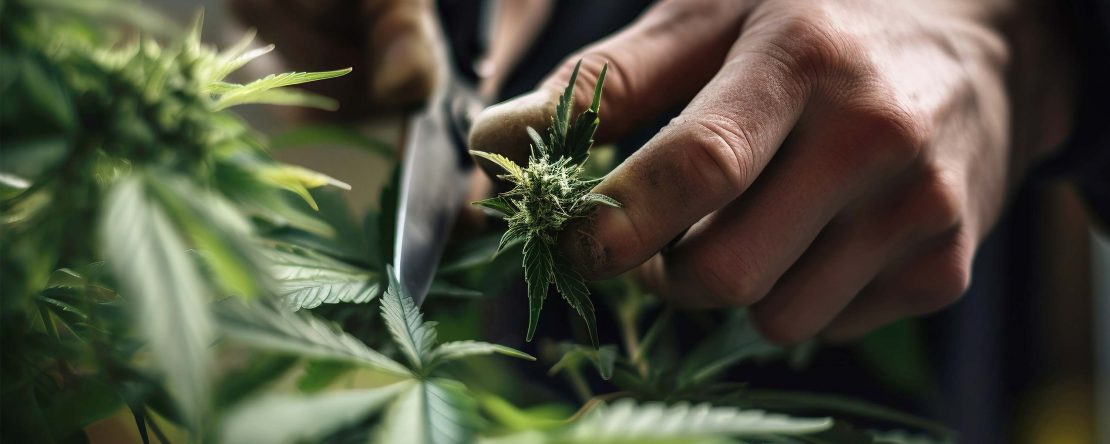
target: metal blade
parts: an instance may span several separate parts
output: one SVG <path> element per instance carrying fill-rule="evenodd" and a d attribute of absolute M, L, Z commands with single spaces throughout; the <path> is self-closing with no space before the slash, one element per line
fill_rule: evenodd
<path fill-rule="evenodd" d="M 394 263 L 402 287 L 418 304 L 422 303 L 430 287 L 452 226 L 463 204 L 467 192 L 468 176 L 472 166 L 460 135 L 466 130 L 458 128 L 455 110 L 460 106 L 469 108 L 480 105 L 480 101 L 459 85 L 450 85 L 443 95 L 432 101 L 427 108 L 410 121 L 402 164 L 394 254 Z"/>

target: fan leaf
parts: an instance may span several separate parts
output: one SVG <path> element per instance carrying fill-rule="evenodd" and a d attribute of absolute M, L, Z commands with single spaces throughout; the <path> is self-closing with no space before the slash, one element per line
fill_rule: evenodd
<path fill-rule="evenodd" d="M 381 314 L 394 340 L 405 356 L 414 370 L 419 372 L 423 371 L 431 358 L 431 354 L 436 342 L 435 322 L 425 322 L 422 315 L 409 295 L 403 293 L 392 266 L 387 266 L 389 285 L 382 299 Z"/>
<path fill-rule="evenodd" d="M 224 419 L 219 441 L 230 444 L 319 442 L 333 432 L 346 426 L 354 424 L 385 406 L 399 394 L 415 385 L 413 381 L 405 381 L 382 387 L 339 391 L 307 396 L 283 395 L 268 395 L 255 398 L 235 408 Z"/>
<path fill-rule="evenodd" d="M 552 273 L 553 265 L 552 255 L 549 247 L 539 236 L 530 236 L 525 242 L 523 250 L 523 258 L 525 279 L 527 283 L 529 303 L 529 317 L 526 337 L 526 341 L 531 341 L 535 333 L 543 303 L 547 295 Z"/>
<path fill-rule="evenodd" d="M 209 398 L 209 369 L 211 361 L 208 345 L 213 340 L 213 330 L 206 305 L 207 299 L 202 277 L 186 251 L 187 247 L 165 211 L 150 195 L 143 179 L 133 175 L 118 182 L 108 193 L 103 216 L 99 223 L 100 239 L 104 256 L 120 284 L 121 294 L 137 305 L 136 322 L 158 369 L 166 377 L 168 390 L 190 425 L 199 429 Z"/>

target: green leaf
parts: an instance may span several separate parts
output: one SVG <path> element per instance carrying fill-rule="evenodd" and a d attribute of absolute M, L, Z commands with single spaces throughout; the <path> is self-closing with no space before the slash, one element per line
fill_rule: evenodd
<path fill-rule="evenodd" d="M 511 224 L 500 239 L 496 252 L 498 254 L 507 247 L 516 243 L 527 240 L 529 236 L 528 226 L 521 224 Z"/>
<path fill-rule="evenodd" d="M 602 94 L 604 84 L 608 65 L 607 61 L 603 66 L 598 79 L 595 83 L 595 89 L 591 105 L 589 109 L 594 113 L 599 113 Z"/>
<path fill-rule="evenodd" d="M 411 372 L 404 366 L 372 349 L 357 339 L 327 324 L 307 312 L 285 312 L 269 304 L 258 302 L 248 306 L 233 300 L 227 300 L 218 305 L 215 310 L 220 329 L 228 339 L 258 348 L 314 359 L 347 362 L 385 373 L 406 377 L 411 376 Z"/>
<path fill-rule="evenodd" d="M 567 86 L 557 105 L 551 128 L 549 128 L 550 154 L 549 159 L 554 161 L 559 158 L 567 156 L 567 136 L 573 104 L 573 98 L 574 88 L 581 64 L 580 59 L 575 66 Z"/>
<path fill-rule="evenodd" d="M 138 7 L 123 7 L 118 0 L 36 0 L 37 5 L 58 9 L 62 11 L 87 17 L 121 21 L 146 32 L 167 36 L 178 35 L 181 31 L 181 27 L 174 21 L 148 8 Z"/>
<path fill-rule="evenodd" d="M 256 81 L 231 89 L 220 96 L 213 105 L 213 109 L 217 111 L 225 109 L 229 107 L 247 103 L 253 103 L 260 97 L 264 97 L 266 92 L 278 88 L 338 77 L 351 73 L 351 67 L 339 70 L 320 72 L 294 72 L 279 74 L 272 74 Z"/>
<path fill-rule="evenodd" d="M 595 204 L 600 204 L 605 205 L 616 208 L 621 208 L 622 206 L 619 202 L 612 198 L 608 196 L 602 194 L 594 193 L 588 193 L 583 196 L 582 200 L 588 203 Z"/>
<path fill-rule="evenodd" d="M 254 238 L 253 228 L 245 216 L 241 214 L 235 206 L 218 194 L 198 188 L 185 177 L 162 172 L 157 181 L 151 183 L 151 189 L 160 199 L 175 221 L 178 229 L 188 235 L 209 265 L 208 269 L 218 282 L 225 293 L 248 297 L 252 297 L 269 292 L 270 288 L 264 264 Z"/>
<path fill-rule="evenodd" d="M 711 335 L 698 344 L 690 354 L 685 358 L 678 376 L 679 386 L 689 387 L 708 382 L 735 364 L 751 358 L 782 354 L 783 348 L 766 341 L 752 325 L 743 309 L 729 311 L 726 319 L 715 328 Z"/>
<path fill-rule="evenodd" d="M 249 362 L 245 366 L 228 373 L 219 382 L 214 391 L 215 395 L 214 405 L 226 407 L 236 404 L 271 386 L 283 380 L 283 376 L 298 363 L 298 359 L 292 356 L 261 353 L 256 353 L 251 355 Z"/>
<path fill-rule="evenodd" d="M 214 337 L 206 303 L 207 297 L 201 276 L 186 251 L 186 246 L 164 210 L 153 201 L 140 177 L 132 176 L 122 180 L 108 191 L 99 228 L 101 250 L 118 282 L 123 296 L 135 302 L 137 323 L 158 368 L 167 379 L 167 387 L 190 426 L 198 430 L 207 409 L 210 388 L 208 371 L 212 362 L 208 347 Z"/>
<path fill-rule="evenodd" d="M 322 304 L 349 303 L 367 303 L 381 294 L 381 276 L 377 273 L 357 268 L 326 256 L 301 248 L 278 246 L 266 251 L 266 256 L 270 259 L 272 274 L 278 282 L 278 292 L 294 310 L 303 308 L 312 309 Z"/>
<path fill-rule="evenodd" d="M 250 50 L 247 49 L 253 41 L 256 33 L 253 29 L 247 31 L 241 39 L 235 44 L 229 47 L 220 53 L 211 67 L 209 77 L 210 81 L 215 82 L 221 81 L 229 75 L 255 59 L 270 52 L 275 48 L 273 44 Z"/>
<path fill-rule="evenodd" d="M 346 190 L 351 190 L 350 185 L 324 174 L 299 166 L 286 164 L 275 163 L 263 165 L 255 165 L 255 172 L 259 178 L 271 184 L 288 190 L 297 194 L 316 211 L 320 209 L 308 189 L 329 185 Z"/>
<path fill-rule="evenodd" d="M 442 379 L 430 379 L 411 386 L 392 404 L 378 430 L 376 442 L 389 443 L 447 444 L 471 442 L 473 433 L 473 425 L 476 420 L 476 404 L 465 392 L 465 388 L 459 382 Z"/>
<path fill-rule="evenodd" d="M 543 157 L 550 157 L 550 150 L 544 141 L 541 135 L 531 126 L 527 126 L 526 130 L 532 142 L 534 149 L 538 150 L 538 154 Z"/>
<path fill-rule="evenodd" d="M 501 196 L 494 197 L 474 202 L 471 204 L 494 211 L 498 216 L 507 217 L 514 216 L 517 212 L 516 208 L 509 199 Z"/>
<path fill-rule="evenodd" d="M 19 140 L 9 137 L 5 137 L 3 148 L 0 152 L 0 174 L 10 186 L 25 189 L 43 173 L 55 167 L 60 163 L 65 160 L 70 151 L 70 147 L 64 137 L 54 136 Z"/>
<path fill-rule="evenodd" d="M 564 156 L 570 158 L 573 165 L 582 165 L 588 158 L 590 149 L 593 143 L 593 137 L 599 124 L 599 113 L 601 96 L 608 65 L 606 62 L 595 85 L 593 100 L 591 106 L 577 117 L 573 124 L 567 131 Z"/>
<path fill-rule="evenodd" d="M 828 429 L 833 424 L 830 418 L 799 418 L 767 413 L 760 410 L 742 410 L 734 407 L 679 403 L 670 406 L 660 403 L 636 404 L 633 400 L 623 399 L 609 405 L 602 405 L 590 411 L 581 419 L 573 423 L 560 434 L 555 441 L 570 443 L 642 443 L 665 442 L 692 442 L 723 437 L 762 437 L 776 435 L 805 435 Z"/>
<path fill-rule="evenodd" d="M 477 157 L 488 160 L 501 168 L 508 173 L 507 179 L 513 180 L 515 182 L 523 181 L 523 171 L 519 165 L 501 154 L 482 152 L 483 151 L 470 150 L 471 154 Z"/>
<path fill-rule="evenodd" d="M 521 351 L 506 346 L 477 341 L 465 340 L 444 343 L 437 347 L 431 355 L 429 366 L 429 370 L 448 362 L 467 357 L 497 353 L 508 356 L 534 361 L 534 357 Z"/>
<path fill-rule="evenodd" d="M 587 361 L 591 363 L 603 380 L 609 380 L 612 376 L 618 352 L 615 345 L 607 345 L 596 348 L 564 343 L 559 348 L 564 355 L 552 366 L 548 373 L 552 375 L 566 369 L 576 369 L 581 366 L 581 363 Z"/>
<path fill-rule="evenodd" d="M 289 106 L 299 106 L 319 109 L 327 111 L 336 111 L 339 107 L 339 102 L 335 99 L 303 90 L 292 88 L 282 88 L 264 91 L 254 94 L 252 98 L 249 102 L 243 102 L 238 104 L 259 104 Z"/>
<path fill-rule="evenodd" d="M 554 266 L 551 252 L 549 247 L 539 236 L 529 236 L 525 242 L 523 250 L 523 260 L 529 300 L 529 319 L 526 337 L 526 341 L 532 341 L 538 322 L 544 299 L 546 298 Z"/>
<path fill-rule="evenodd" d="M 596 348 L 599 344 L 597 332 L 595 311 L 589 295 L 589 291 L 583 278 L 574 270 L 572 266 L 560 259 L 560 265 L 553 267 L 554 281 L 559 292 L 572 308 L 576 310 L 585 323 L 592 345 Z"/>
<path fill-rule="evenodd" d="M 304 368 L 304 372 L 297 380 L 297 388 L 303 393 L 313 393 L 322 391 L 334 382 L 341 376 L 355 368 L 348 363 L 332 361 L 311 361 Z"/>
<path fill-rule="evenodd" d="M 428 297 L 438 296 L 460 298 L 477 298 L 485 296 L 483 292 L 453 284 L 442 279 L 435 279 L 428 291 Z"/>
<path fill-rule="evenodd" d="M 394 340 L 410 363 L 413 369 L 419 372 L 424 371 L 429 361 L 436 342 L 435 322 L 425 322 L 422 316 L 411 297 L 403 293 L 392 266 L 387 266 L 387 272 L 389 279 L 389 285 L 382 299 L 381 314 Z"/>
<path fill-rule="evenodd" d="M 400 394 L 420 385 L 411 381 L 405 381 L 382 387 L 339 391 L 307 396 L 281 395 L 269 395 L 256 398 L 240 405 L 226 415 L 220 434 L 220 441 L 226 443 L 278 443 L 319 442 L 331 433 L 344 427 L 355 424 L 386 405 Z"/>
<path fill-rule="evenodd" d="M 745 389 L 741 398 L 746 405 L 790 411 L 796 410 L 805 411 L 819 411 L 836 413 L 841 417 L 847 415 L 892 423 L 930 432 L 942 437 L 955 438 L 956 432 L 942 424 L 879 405 L 842 396 L 816 393 L 760 389 Z"/>
<path fill-rule="evenodd" d="M 528 431 L 538 434 L 542 431 L 555 428 L 565 424 L 567 418 L 574 414 L 574 410 L 567 404 L 542 404 L 524 408 L 519 408 L 503 398 L 490 394 L 480 394 L 478 399 L 481 409 L 489 415 L 497 424 L 510 430 L 523 431 Z M 518 444 L 517 440 L 509 439 L 504 442 Z M 536 442 L 543 442 L 541 434 Z M 482 442 L 488 444 L 489 440 L 483 439 Z"/>

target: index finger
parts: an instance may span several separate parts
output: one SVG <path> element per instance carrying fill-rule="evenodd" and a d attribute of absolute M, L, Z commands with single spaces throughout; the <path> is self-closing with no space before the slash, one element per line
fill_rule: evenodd
<path fill-rule="evenodd" d="M 588 278 L 603 278 L 618 274 L 643 263 L 689 226 L 741 195 L 762 171 L 799 119 L 810 89 L 806 80 L 773 45 L 743 39 L 734 46 L 724 66 L 680 115 L 607 177 L 594 191 L 621 201 L 622 208 L 599 206 L 588 218 L 565 232 L 561 241 L 563 250 Z"/>

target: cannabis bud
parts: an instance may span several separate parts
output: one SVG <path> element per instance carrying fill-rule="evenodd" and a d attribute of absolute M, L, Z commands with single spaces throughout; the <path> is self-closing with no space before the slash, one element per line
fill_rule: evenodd
<path fill-rule="evenodd" d="M 583 179 L 583 165 L 587 159 L 599 121 L 598 114 L 607 65 L 603 67 L 595 87 L 592 104 L 571 123 L 571 111 L 574 85 L 581 65 L 579 61 L 559 102 L 545 137 L 531 127 L 526 128 L 532 143 L 528 166 L 522 167 L 504 156 L 480 151 L 470 151 L 473 155 L 491 161 L 506 172 L 499 176 L 515 185 L 512 189 L 497 196 L 473 203 L 505 215 L 508 227 L 500 242 L 499 250 L 509 243 L 523 239 L 523 264 L 529 299 L 529 322 L 526 338 L 529 342 L 534 335 L 540 312 L 550 284 L 554 282 L 558 291 L 585 321 L 593 346 L 598 346 L 595 312 L 584 280 L 554 247 L 559 234 L 571 220 L 583 217 L 598 204 L 620 207 L 616 200 L 590 191 L 601 179 Z"/>

